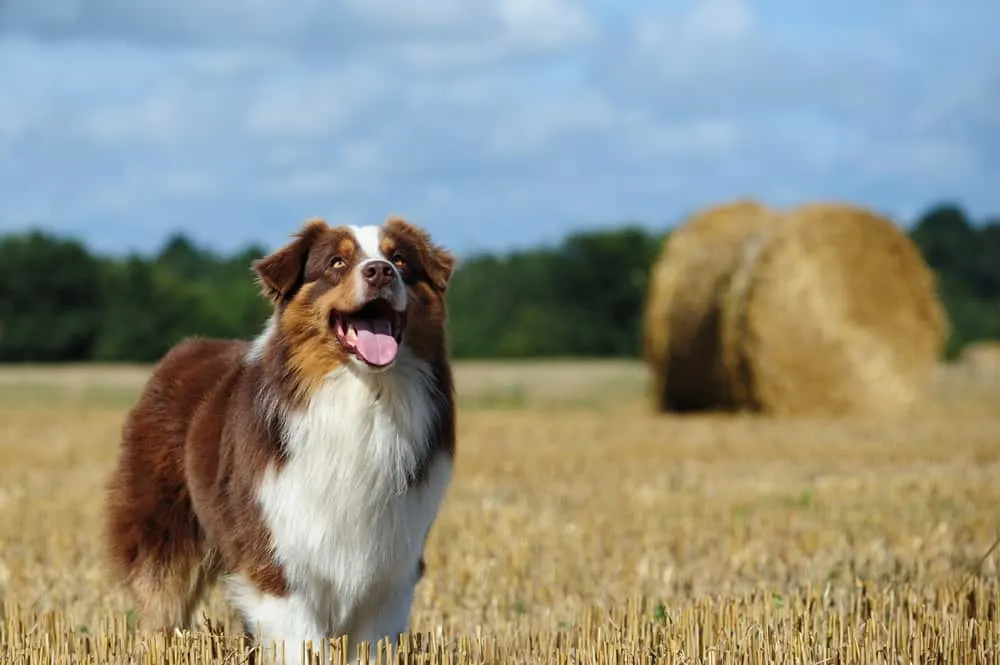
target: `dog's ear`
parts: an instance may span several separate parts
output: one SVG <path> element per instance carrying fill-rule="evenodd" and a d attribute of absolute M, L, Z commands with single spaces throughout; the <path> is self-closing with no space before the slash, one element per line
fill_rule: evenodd
<path fill-rule="evenodd" d="M 447 249 L 434 245 L 428 245 L 429 253 L 426 267 L 428 275 L 433 283 L 441 292 L 446 292 L 456 264 L 453 254 Z"/>
<path fill-rule="evenodd" d="M 323 219 L 313 219 L 306 223 L 290 243 L 268 255 L 252 262 L 251 266 L 263 295 L 276 304 L 289 301 L 303 284 L 306 264 L 311 246 L 324 230 L 329 228 Z"/>
<path fill-rule="evenodd" d="M 434 287 L 442 292 L 446 291 L 455 267 L 456 262 L 452 253 L 446 249 L 434 244 L 428 232 L 398 216 L 391 216 L 386 220 L 387 228 L 411 239 L 420 253 L 424 271 Z"/>

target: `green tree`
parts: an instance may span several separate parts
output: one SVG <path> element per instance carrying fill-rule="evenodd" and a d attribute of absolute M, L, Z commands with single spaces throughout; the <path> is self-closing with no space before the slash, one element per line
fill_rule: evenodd
<path fill-rule="evenodd" d="M 200 333 L 197 318 L 200 305 L 190 292 L 177 287 L 158 275 L 155 265 L 134 255 L 123 261 L 106 262 L 104 276 L 104 291 L 106 295 L 106 305 L 101 332 L 94 354 L 96 359 L 105 361 L 126 360 L 140 362 L 155 361 L 184 336 Z"/>
<path fill-rule="evenodd" d="M 505 257 L 482 255 L 465 260 L 456 272 L 450 294 L 452 352 L 458 357 L 627 356 L 638 354 L 642 308 L 649 268 L 659 249 L 660 239 L 633 224 L 624 227 L 570 235 L 559 247 L 521 251 Z"/>
<path fill-rule="evenodd" d="M 259 333 L 271 306 L 258 292 L 249 266 L 266 251 L 253 245 L 225 257 L 201 247 L 182 234 L 173 235 L 153 257 L 99 258 L 74 241 L 37 232 L 0 237 L 0 361 L 86 360 L 154 361 L 184 336 L 249 337 Z M 650 270 L 665 237 L 633 223 L 568 235 L 561 243 L 502 255 L 482 254 L 461 259 L 448 293 L 452 353 L 459 358 L 635 356 L 640 352 L 641 321 Z M 952 323 L 947 355 L 954 357 L 967 342 L 1000 337 L 1000 220 L 975 224 L 958 205 L 945 202 L 930 207 L 914 224 L 911 235 L 938 276 L 940 293 Z"/>
<path fill-rule="evenodd" d="M 46 362 L 80 361 L 90 358 L 100 328 L 103 311 L 100 264 L 78 241 L 60 239 L 38 230 L 24 234 L 9 235 L 0 239 L 0 319 L 3 323 L 3 333 L 0 337 L 0 360 L 7 362 L 39 361 Z"/>
<path fill-rule="evenodd" d="M 925 259 L 932 268 L 937 269 L 955 270 L 967 259 L 975 241 L 975 232 L 963 210 L 959 206 L 949 203 L 932 206 L 914 226 L 911 236 L 921 249 Z"/>
<path fill-rule="evenodd" d="M 951 333 L 945 353 L 948 358 L 955 358 L 964 346 L 973 341 L 1000 337 L 1000 224 L 992 222 L 976 227 L 972 224 L 963 210 L 955 204 L 945 203 L 930 207 L 914 225 L 911 236 L 931 268 L 937 273 L 940 294 L 951 323 Z"/>
<path fill-rule="evenodd" d="M 449 290 L 450 338 L 453 353 L 459 357 L 525 357 L 538 355 L 539 346 L 555 348 L 564 335 L 556 329 L 560 326 L 558 306 L 553 299 L 552 283 L 555 264 L 551 250 L 542 249 L 517 253 L 503 257 L 487 255 L 472 257 L 460 263 Z M 526 308 L 540 310 L 537 314 L 527 315 L 523 313 Z"/>
<path fill-rule="evenodd" d="M 631 356 L 639 353 L 641 340 L 641 317 L 650 268 L 659 250 L 661 239 L 633 224 L 613 230 L 573 234 L 564 241 L 557 260 L 558 276 L 554 283 L 557 301 L 563 304 L 564 316 L 573 332 L 573 338 L 569 349 L 572 355 L 593 356 Z"/>

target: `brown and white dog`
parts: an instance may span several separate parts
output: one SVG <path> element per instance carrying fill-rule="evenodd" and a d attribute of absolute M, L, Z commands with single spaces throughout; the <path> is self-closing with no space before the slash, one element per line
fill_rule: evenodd
<path fill-rule="evenodd" d="M 266 643 L 284 641 L 289 662 L 297 662 L 303 641 L 311 640 L 315 651 L 326 640 L 348 634 L 352 654 L 360 641 L 394 640 L 407 629 L 415 585 L 423 572 L 423 546 L 450 481 L 455 441 L 452 375 L 447 351 L 445 293 L 455 262 L 450 252 L 433 244 L 427 232 L 396 217 L 379 226 L 331 227 L 321 220 L 308 221 L 289 244 L 252 264 L 263 293 L 274 302 L 273 316 L 256 341 L 187 339 L 168 352 L 155 369 L 126 422 L 117 465 L 109 482 L 106 506 L 106 541 L 111 562 L 139 603 L 143 627 L 154 631 L 189 626 L 193 609 L 207 586 L 221 574 L 249 632 Z"/>

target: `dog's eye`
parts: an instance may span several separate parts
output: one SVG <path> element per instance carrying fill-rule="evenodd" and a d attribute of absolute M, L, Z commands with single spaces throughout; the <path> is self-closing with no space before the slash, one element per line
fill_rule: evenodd
<path fill-rule="evenodd" d="M 331 267 L 338 270 L 342 269 L 346 267 L 346 262 L 343 257 L 337 256 L 332 259 L 331 263 Z"/>
<path fill-rule="evenodd" d="M 406 264 L 406 259 L 399 253 L 395 253 L 392 258 L 392 263 L 399 269 L 405 268 Z"/>

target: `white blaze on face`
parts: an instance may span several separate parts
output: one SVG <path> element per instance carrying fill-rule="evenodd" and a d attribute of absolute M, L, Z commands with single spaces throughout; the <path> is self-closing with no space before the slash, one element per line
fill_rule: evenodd
<path fill-rule="evenodd" d="M 350 227 L 361 254 L 366 259 L 383 258 L 381 251 L 381 227 L 374 225 L 367 225 L 365 226 L 352 226 Z"/>
<path fill-rule="evenodd" d="M 389 261 L 390 257 L 384 255 L 381 248 L 382 234 L 382 227 L 374 225 L 349 226 L 357 244 L 358 256 L 356 282 L 358 286 L 358 303 L 365 302 L 367 290 L 364 285 L 364 281 L 360 274 L 366 264 L 373 260 Z M 395 310 L 401 312 L 406 309 L 407 299 L 407 293 L 398 270 L 393 266 L 397 279 L 387 298 Z"/>
<path fill-rule="evenodd" d="M 357 256 L 358 260 L 355 268 L 356 296 L 359 305 L 366 300 L 367 288 L 361 272 L 371 260 L 385 259 L 381 251 L 381 228 L 374 225 L 365 226 L 353 226 L 349 227 L 354 236 L 357 247 Z"/>
<path fill-rule="evenodd" d="M 394 328 L 394 323 L 390 318 L 360 316 L 351 318 L 346 335 L 347 340 L 370 366 L 385 366 L 393 362 L 398 351 L 397 332 Z M 349 227 L 357 244 L 358 259 L 355 269 L 355 281 L 357 285 L 357 303 L 362 306 L 370 296 L 361 271 L 372 261 L 388 261 L 381 251 L 382 227 L 373 225 Z M 394 311 L 399 312 L 406 310 L 406 292 L 401 278 L 394 265 L 392 269 L 398 274 L 394 286 L 384 295 Z"/>

